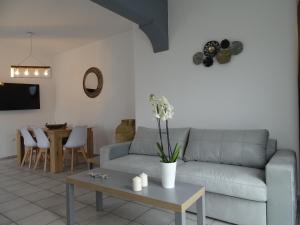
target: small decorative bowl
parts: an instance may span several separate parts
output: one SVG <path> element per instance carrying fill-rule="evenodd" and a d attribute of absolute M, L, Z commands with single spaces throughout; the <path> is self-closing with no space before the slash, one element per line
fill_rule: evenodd
<path fill-rule="evenodd" d="M 51 130 L 60 129 L 66 129 L 67 127 L 67 123 L 61 124 L 49 124 L 47 123 L 45 124 L 46 128 L 47 128 Z"/>

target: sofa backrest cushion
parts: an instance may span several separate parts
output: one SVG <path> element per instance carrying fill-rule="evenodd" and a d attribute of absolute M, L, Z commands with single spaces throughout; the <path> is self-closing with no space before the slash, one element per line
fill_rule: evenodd
<path fill-rule="evenodd" d="M 158 149 L 156 143 L 160 143 L 159 134 L 158 129 L 155 129 L 143 127 L 138 127 L 135 137 L 130 147 L 129 154 L 133 154 L 154 155 L 154 156 L 158 155 Z M 189 133 L 189 128 L 171 128 L 170 130 L 169 128 L 170 141 L 172 148 L 174 148 L 176 143 L 178 143 L 181 147 L 181 151 L 179 155 L 179 159 L 183 157 L 183 153 L 186 147 L 188 135 Z M 166 133 L 163 129 L 162 136 L 165 153 L 167 153 L 167 142 Z"/>
<path fill-rule="evenodd" d="M 184 160 L 189 161 L 199 161 L 220 163 L 244 166 L 258 168 L 264 168 L 266 163 L 267 157 L 266 149 L 269 133 L 267 130 L 215 130 L 195 129 L 191 129 L 190 132 L 188 145 L 184 156 Z"/>

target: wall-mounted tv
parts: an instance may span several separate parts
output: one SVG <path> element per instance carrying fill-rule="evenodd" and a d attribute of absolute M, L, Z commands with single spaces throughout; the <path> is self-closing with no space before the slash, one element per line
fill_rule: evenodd
<path fill-rule="evenodd" d="M 40 100 L 39 85 L 37 84 L 29 84 L 9 83 L 4 83 L 0 84 L 0 111 L 13 110 L 23 110 L 36 109 L 40 109 Z"/>

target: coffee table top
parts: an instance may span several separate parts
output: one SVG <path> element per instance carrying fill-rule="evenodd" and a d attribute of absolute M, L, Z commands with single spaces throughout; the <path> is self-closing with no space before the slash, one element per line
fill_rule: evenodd
<path fill-rule="evenodd" d="M 107 179 L 97 178 L 93 178 L 88 175 L 89 171 L 82 172 L 74 175 L 68 176 L 66 179 L 66 183 L 75 185 L 76 186 L 94 191 L 106 193 L 114 196 L 144 203 L 163 208 L 172 210 L 176 212 L 181 212 L 186 210 L 200 198 L 205 194 L 205 188 L 202 186 L 178 182 L 177 181 L 174 189 L 165 189 L 162 187 L 159 179 L 154 179 L 150 178 L 148 187 L 142 189 L 142 191 L 136 192 L 132 190 L 132 178 L 138 175 L 103 169 L 94 169 L 93 172 L 98 173 L 105 174 L 109 177 Z"/>

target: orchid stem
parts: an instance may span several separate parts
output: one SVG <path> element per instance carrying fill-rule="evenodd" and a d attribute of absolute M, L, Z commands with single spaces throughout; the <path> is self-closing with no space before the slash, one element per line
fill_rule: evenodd
<path fill-rule="evenodd" d="M 157 120 L 159 129 L 159 133 L 161 146 L 162 150 L 164 150 L 164 148 L 162 138 L 161 125 L 161 120 L 158 118 Z"/>
<path fill-rule="evenodd" d="M 169 161 L 171 158 L 172 152 L 170 143 L 169 132 L 168 124 L 168 120 L 166 120 L 166 127 L 167 137 L 168 145 L 168 149 Z"/>

